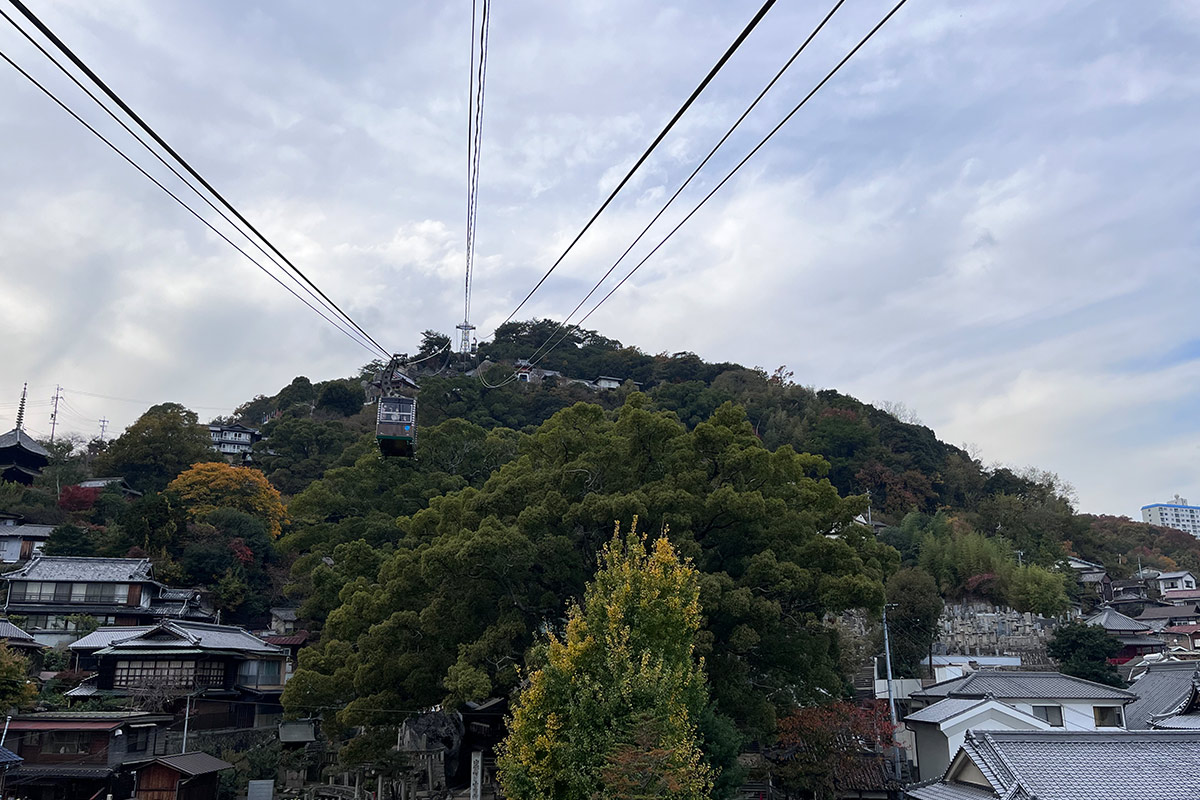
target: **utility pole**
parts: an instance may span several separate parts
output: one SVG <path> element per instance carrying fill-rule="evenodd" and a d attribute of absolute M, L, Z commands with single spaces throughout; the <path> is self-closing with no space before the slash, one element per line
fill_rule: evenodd
<path fill-rule="evenodd" d="M 52 399 L 53 405 L 53 410 L 51 414 L 51 420 L 50 443 L 53 444 L 55 436 L 57 421 L 58 406 L 59 402 L 62 398 L 61 386 L 56 385 L 55 389 L 55 393 Z"/>
<path fill-rule="evenodd" d="M 891 722 L 895 731 L 898 728 L 895 700 L 893 690 L 893 675 L 889 634 L 887 619 L 887 609 L 890 604 L 885 602 L 883 610 L 883 624 L 888 698 Z M 899 748 L 893 740 L 895 759 L 894 767 L 896 780 L 901 782 L 901 774 Z"/>
<path fill-rule="evenodd" d="M 99 420 L 100 432 L 100 441 L 104 442 L 106 433 L 106 429 L 109 422 L 106 418 L 102 418 Z"/>

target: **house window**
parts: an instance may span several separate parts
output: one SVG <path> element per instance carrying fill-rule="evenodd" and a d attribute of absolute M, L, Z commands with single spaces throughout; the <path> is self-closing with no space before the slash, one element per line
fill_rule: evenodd
<path fill-rule="evenodd" d="M 1061 706 L 1044 705 L 1040 706 L 1036 705 L 1032 707 L 1034 716 L 1046 722 L 1053 727 L 1063 727 L 1063 716 Z"/>
<path fill-rule="evenodd" d="M 245 686 L 276 686 L 281 685 L 281 670 L 282 662 L 275 660 L 266 660 L 262 661 L 248 660 L 241 663 L 239 667 L 238 683 Z"/>
<path fill-rule="evenodd" d="M 40 752 L 44 754 L 67 755 L 80 755 L 89 753 L 91 733 L 80 731 L 52 731 L 43 735 Z"/>
<path fill-rule="evenodd" d="M 114 674 L 114 687 L 127 688 L 142 687 L 149 683 L 183 687 L 191 686 L 195 683 L 196 661 L 170 660 L 153 661 L 149 660 L 122 660 L 117 662 Z"/>
<path fill-rule="evenodd" d="M 1122 709 L 1118 706 L 1093 706 L 1095 727 L 1099 728 L 1110 727 L 1123 727 L 1122 714 Z"/>
<path fill-rule="evenodd" d="M 136 753 L 145 752 L 148 748 L 152 729 L 148 727 L 131 728 L 128 732 L 127 745 L 127 751 L 131 753 Z"/>

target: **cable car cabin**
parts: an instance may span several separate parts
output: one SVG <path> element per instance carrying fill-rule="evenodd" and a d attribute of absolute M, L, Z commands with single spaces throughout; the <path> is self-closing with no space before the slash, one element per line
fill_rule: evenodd
<path fill-rule="evenodd" d="M 376 437 L 383 457 L 413 457 L 416 439 L 416 399 L 408 397 L 383 397 L 378 400 Z"/>

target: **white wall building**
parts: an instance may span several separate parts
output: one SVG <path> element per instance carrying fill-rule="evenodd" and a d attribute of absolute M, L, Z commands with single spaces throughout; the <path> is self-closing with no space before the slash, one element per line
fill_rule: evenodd
<path fill-rule="evenodd" d="M 1152 524 L 1182 530 L 1200 538 L 1200 507 L 1189 505 L 1186 498 L 1181 498 L 1177 493 L 1171 503 L 1156 503 L 1144 506 L 1141 508 L 1143 521 Z"/>

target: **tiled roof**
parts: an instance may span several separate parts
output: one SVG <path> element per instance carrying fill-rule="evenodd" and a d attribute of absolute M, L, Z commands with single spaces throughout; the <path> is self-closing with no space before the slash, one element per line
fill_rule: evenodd
<path fill-rule="evenodd" d="M 50 453 L 27 434 L 23 431 L 15 429 L 0 435 L 0 448 L 4 448 L 11 447 L 18 444 L 22 447 L 39 455 L 49 458 L 51 457 Z"/>
<path fill-rule="evenodd" d="M 0 639 L 6 640 L 33 641 L 33 636 L 23 630 L 6 619 L 0 619 Z"/>
<path fill-rule="evenodd" d="M 940 723 L 952 718 L 963 712 L 987 702 L 985 698 L 946 698 L 905 716 L 904 721 L 935 723 Z"/>
<path fill-rule="evenodd" d="M 1171 713 L 1179 709 L 1191 694 L 1194 677 L 1200 664 L 1194 661 L 1177 661 L 1150 664 L 1146 672 L 1131 685 L 1130 690 L 1139 698 L 1125 708 L 1126 727 L 1131 730 L 1145 730 L 1151 727 L 1151 718 Z"/>
<path fill-rule="evenodd" d="M 1086 620 L 1086 624 L 1099 626 L 1110 632 L 1116 632 L 1135 633 L 1150 630 L 1149 626 L 1111 608 L 1105 608 Z"/>
<path fill-rule="evenodd" d="M 998 699 L 1108 699 L 1115 700 L 1132 699 L 1136 696 L 1124 690 L 1055 672 L 1003 672 L 987 670 L 980 670 L 961 678 L 956 678 L 926 687 L 920 691 L 911 693 L 915 697 L 982 697 L 990 695 Z"/>
<path fill-rule="evenodd" d="M 1002 763 L 1004 768 L 996 773 L 1006 795 L 1017 785 L 1029 796 L 1047 800 L 1195 800 L 1200 779 L 1200 734 L 1189 731 L 1082 732 L 1055 731 L 1020 732 L 969 733 L 963 748 L 973 757 L 981 756 L 993 763 Z"/>
<path fill-rule="evenodd" d="M 995 800 L 996 796 L 994 792 L 964 784 L 948 784 L 935 781 L 928 784 L 909 787 L 905 790 L 906 796 L 918 800 Z"/>
<path fill-rule="evenodd" d="M 50 536 L 56 526 L 40 524 L 27 523 L 22 525 L 6 526 L 0 527 L 0 536 L 11 537 L 32 538 L 40 538 L 44 539 Z"/>
<path fill-rule="evenodd" d="M 1189 603 L 1185 605 L 1173 606 L 1159 606 L 1146 608 L 1138 618 L 1140 620 L 1152 620 L 1176 618 L 1200 617 L 1200 612 L 1197 611 L 1197 607 L 1195 603 Z"/>
<path fill-rule="evenodd" d="M 192 752 L 160 757 L 151 762 L 165 765 L 174 770 L 189 776 L 195 776 L 217 772 L 233 768 L 233 765 L 220 759 L 203 752 Z"/>
<path fill-rule="evenodd" d="M 1193 623 L 1191 624 L 1186 624 L 1171 626 L 1164 628 L 1162 632 L 1166 633 L 1185 634 L 1192 634 L 1200 631 L 1200 624 Z"/>
<path fill-rule="evenodd" d="M 232 650 L 261 655 L 280 655 L 283 651 L 239 627 L 173 619 L 154 626 L 122 626 L 101 628 L 71 644 L 70 649 L 80 651 L 96 651 L 112 648 L 122 651 L 166 651 L 178 649 Z"/>
<path fill-rule="evenodd" d="M 1173 571 L 1169 572 L 1163 572 L 1158 575 L 1158 580 L 1171 579 L 1177 579 L 1192 575 L 1191 571 Z"/>
<path fill-rule="evenodd" d="M 307 631 L 299 631 L 292 634 L 281 635 L 279 634 L 265 634 L 260 637 L 265 641 L 271 644 L 283 647 L 296 646 L 302 645 L 307 641 L 309 634 Z"/>
<path fill-rule="evenodd" d="M 0 765 L 12 764 L 21 762 L 23 759 L 14 752 L 3 747 L 0 747 Z"/>
<path fill-rule="evenodd" d="M 1200 599 L 1200 588 L 1192 589 L 1173 589 L 1163 592 L 1162 599 L 1169 601 L 1179 599 Z"/>
<path fill-rule="evenodd" d="M 4 575 L 5 578 L 39 581 L 137 582 L 151 580 L 151 562 L 147 559 L 102 558 L 86 557 L 47 556 L 36 556 L 30 563 L 21 569 Z"/>
<path fill-rule="evenodd" d="M 1200 715 L 1192 714 L 1185 715 L 1176 715 L 1151 722 L 1154 729 L 1175 730 L 1193 730 L 1200 731 Z"/>

